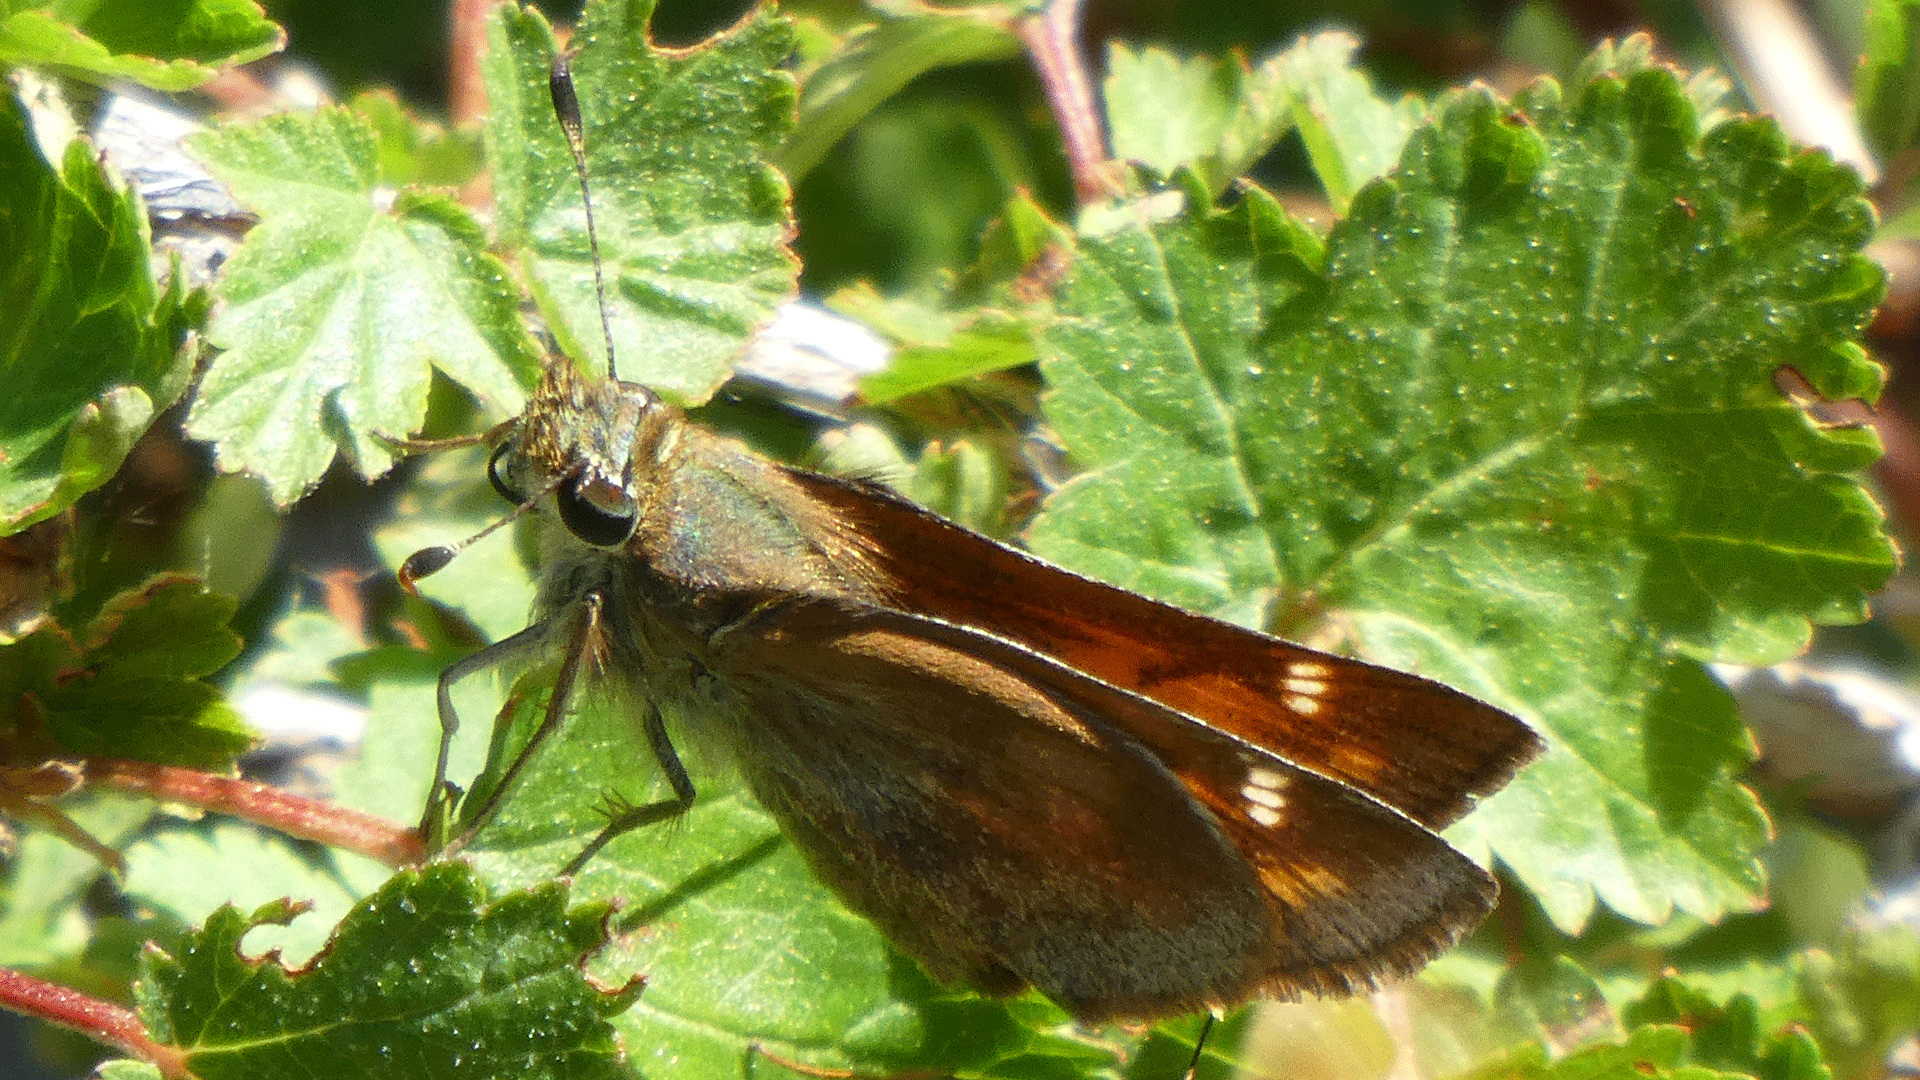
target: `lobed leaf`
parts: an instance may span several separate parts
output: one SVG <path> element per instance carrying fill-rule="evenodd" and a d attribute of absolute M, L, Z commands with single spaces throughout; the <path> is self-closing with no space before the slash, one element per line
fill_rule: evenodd
<path fill-rule="evenodd" d="M 248 948 L 255 951 L 275 950 L 286 963 L 304 963 L 316 954 L 359 896 L 345 888 L 331 859 L 315 858 L 286 839 L 230 820 L 215 820 L 200 828 L 178 825 L 137 840 L 125 850 L 126 870 L 122 893 L 144 909 L 173 918 L 179 926 L 192 925 L 226 903 L 250 910 L 284 897 L 297 897 L 304 906 L 300 914 L 289 921 L 258 926 L 248 934 Z"/>
<path fill-rule="evenodd" d="M 972 12 L 952 12 L 930 7 L 911 14 L 882 17 L 847 34 L 836 43 L 832 52 L 806 75 L 798 102 L 799 118 L 774 160 L 793 182 L 799 182 L 850 128 L 920 75 L 944 66 L 1007 60 L 1019 55 L 1019 42 L 1005 21 Z"/>
<path fill-rule="evenodd" d="M 1686 1063 L 1687 1031 L 1674 1026 L 1650 1026 L 1637 1029 L 1623 1043 L 1586 1046 L 1558 1060 L 1548 1061 L 1545 1050 L 1535 1043 L 1513 1051 L 1503 1060 L 1482 1065 L 1461 1076 L 1457 1080 L 1633 1080 L 1638 1077 L 1653 1080 L 1740 1080 L 1738 1075 Z"/>
<path fill-rule="evenodd" d="M 1056 493 L 1031 531 L 1036 551 L 1130 587 L 1244 622 L 1297 632 L 1311 612 L 1333 612 L 1366 656 L 1441 678 L 1514 711 L 1551 737 L 1555 749 L 1454 834 L 1502 858 L 1564 928 L 1583 924 L 1596 897 L 1632 919 L 1661 922 L 1674 907 L 1708 916 L 1757 903 L 1766 819 L 1734 778 L 1749 752 L 1727 696 L 1697 665 L 1706 658 L 1765 663 L 1803 648 L 1812 623 L 1852 621 L 1895 564 L 1876 506 L 1851 475 L 1879 452 L 1869 431 L 1820 429 L 1774 387 L 1774 369 L 1788 364 L 1827 396 L 1873 396 L 1879 372 L 1852 342 L 1880 294 L 1880 273 L 1857 253 L 1872 224 L 1857 178 L 1818 154 L 1792 152 L 1770 122 L 1729 123 L 1701 137 L 1684 87 L 1667 71 L 1595 80 L 1567 102 L 1547 83 L 1507 105 L 1477 91 L 1441 103 L 1436 124 L 1415 134 L 1396 173 L 1363 189 L 1321 249 L 1257 190 L 1235 209 L 1085 240 L 1042 347 L 1048 417 L 1089 475 Z"/>
<path fill-rule="evenodd" d="M 1630 1024 L 1671 1024 L 1688 1033 L 1687 1059 L 1694 1064 L 1778 1080 L 1828 1080 L 1832 1075 L 1823 1062 L 1821 1051 L 1804 1029 L 1790 1028 L 1774 1032 L 1762 1031 L 1759 1010 L 1753 998 L 1741 993 L 1720 1004 L 1675 978 L 1661 978 L 1643 998 L 1627 1007 L 1622 1018 Z"/>
<path fill-rule="evenodd" d="M 192 0 L 182 3 L 130 0 L 106 4 L 53 0 L 39 3 L 10 5 L 0 22 L 0 64 L 56 69 L 103 85 L 126 79 L 164 92 L 189 90 L 217 76 L 221 71 L 283 49 L 286 35 L 252 0 Z"/>
<path fill-rule="evenodd" d="M 1345 211 L 1358 189 L 1392 167 L 1412 130 L 1428 119 L 1424 104 L 1411 96 L 1396 103 L 1385 100 L 1373 90 L 1370 78 L 1351 63 L 1360 41 L 1345 33 L 1331 32 L 1310 36 L 1269 63 L 1277 69 L 1270 78 L 1296 87 L 1292 99 L 1293 122 L 1299 129 L 1315 171 L 1336 211 Z"/>
<path fill-rule="evenodd" d="M 198 136 L 190 147 L 262 219 L 226 268 L 218 291 L 226 304 L 207 332 L 210 342 L 224 350 L 208 369 L 188 421 L 190 434 L 213 442 L 222 469 L 251 472 L 265 479 L 277 503 L 289 503 L 318 481 L 339 448 L 365 478 L 388 469 L 394 454 L 380 436 L 401 437 L 417 429 L 425 412 L 431 367 L 440 367 L 498 412 L 517 411 L 538 356 L 519 319 L 516 294 L 468 215 L 444 196 L 403 192 L 384 210 L 373 128 L 356 114 L 336 107 L 305 116 L 283 115 Z"/>
<path fill-rule="evenodd" d="M 53 744 L 46 752 L 122 758 L 221 771 L 253 743 L 253 736 L 219 692 L 202 680 L 237 655 L 241 640 L 227 628 L 235 603 L 183 577 L 167 576 L 115 598 L 81 634 L 51 624 L 0 650 L 0 715 L 14 731 L 43 731 Z"/>
<path fill-rule="evenodd" d="M 787 183 L 766 161 L 792 126 L 795 90 L 779 67 L 791 46 L 786 23 L 761 11 L 698 48 L 668 52 L 652 49 L 646 31 L 653 0 L 620 0 L 588 6 L 570 44 L 593 184 L 594 209 L 620 375 L 682 402 L 701 402 L 723 381 L 750 336 L 793 291 L 797 267 L 787 247 L 791 234 Z M 580 193 L 547 90 L 553 31 L 536 12 L 505 9 L 491 27 L 492 50 L 484 66 L 492 112 L 486 135 L 502 239 L 516 249 L 554 333 L 572 357 L 605 355 Z"/>
<path fill-rule="evenodd" d="M 1279 58 L 1264 63 L 1256 73 L 1239 53 L 1220 58 L 1179 58 L 1158 47 L 1135 49 L 1117 41 L 1109 45 L 1103 94 L 1114 157 L 1139 162 L 1167 177 L 1183 166 L 1196 170 L 1214 193 L 1220 192 L 1291 128 L 1295 88 L 1285 79 Z"/>
<path fill-rule="evenodd" d="M 0 399 L 0 536 L 53 516 L 108 480 L 158 411 L 180 394 L 191 358 L 179 352 L 186 326 L 199 314 L 200 299 L 160 289 L 151 272 L 145 217 L 136 198 L 110 178 L 84 139 L 52 144 L 53 121 L 32 121 L 24 104 L 9 93 L 0 102 L 0 159 L 12 163 L 0 180 L 0 305 L 8 314 L 0 329 L 0 375 L 8 390 Z M 42 114 L 64 119 L 64 105 L 43 100 Z"/>
<path fill-rule="evenodd" d="M 268 904 L 248 916 L 224 906 L 169 954 L 154 949 L 143 956 L 135 1001 L 154 1038 L 184 1050 L 189 1069 L 201 1079 L 405 1074 L 412 1077 L 521 1078 L 617 1076 L 619 1053 L 606 1020 L 632 1004 L 639 984 L 612 992 L 596 988 L 581 971 L 582 958 L 605 942 L 604 907 L 566 907 L 566 890 L 557 883 L 488 901 L 470 869 L 454 862 L 399 874 L 349 912 L 322 953 L 305 968 L 288 970 L 273 956 L 251 959 L 240 952 L 240 938 L 256 926 L 285 921 L 294 911 L 286 901 Z M 430 962 L 423 962 L 423 944 L 431 942 Z"/>
<path fill-rule="evenodd" d="M 427 184 L 453 187 L 471 182 L 484 166 L 478 132 L 463 130 L 450 132 L 436 124 L 422 120 L 386 90 L 367 90 L 354 96 L 349 105 L 354 113 L 367 119 L 374 128 L 379 157 L 379 175 L 390 184 Z"/>
<path fill-rule="evenodd" d="M 980 375 L 1026 365 L 1034 361 L 1034 326 L 1047 317 L 1042 299 L 1059 256 L 1070 246 L 1070 235 L 1030 197 L 1021 193 L 1008 201 L 1002 213 L 981 238 L 979 255 L 947 295 L 882 297 L 866 284 L 842 289 L 829 298 L 829 305 L 888 339 L 894 346 L 884 368 L 859 379 L 860 396 L 869 404 L 884 404 Z"/>

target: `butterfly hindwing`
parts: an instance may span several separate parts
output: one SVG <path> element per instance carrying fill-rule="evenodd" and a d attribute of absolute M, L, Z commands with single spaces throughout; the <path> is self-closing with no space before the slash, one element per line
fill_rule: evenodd
<path fill-rule="evenodd" d="M 896 612 L 850 613 L 836 605 L 800 603 L 765 614 L 733 634 L 708 662 L 738 701 L 736 738 L 753 746 L 742 758 L 749 781 L 823 879 L 937 976 L 1006 991 L 1030 982 L 1083 1019 L 1159 1015 L 1269 994 L 1352 990 L 1426 962 L 1491 905 L 1493 881 L 1440 838 L 1391 807 L 1139 698 L 967 630 Z"/>

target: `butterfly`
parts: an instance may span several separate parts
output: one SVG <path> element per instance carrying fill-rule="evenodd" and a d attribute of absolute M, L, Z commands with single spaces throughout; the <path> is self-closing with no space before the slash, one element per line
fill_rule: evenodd
<path fill-rule="evenodd" d="M 1498 895 L 1494 878 L 1438 835 L 1543 749 L 1539 737 L 1511 714 L 1431 680 L 1323 652 L 1186 611 L 1064 570 L 935 515 L 878 484 L 782 465 L 689 420 L 644 385 L 587 375 L 556 357 L 519 417 L 494 430 L 488 477 L 520 514 L 540 510 L 542 558 L 532 626 L 448 668 L 439 685 L 442 723 L 452 737 L 451 685 L 480 670 L 537 656 L 561 656 L 557 686 L 540 729 L 494 790 L 500 799 L 591 669 L 616 683 L 673 795 L 619 812 L 571 870 L 618 832 L 685 812 L 698 795 L 664 722 L 674 714 L 714 735 L 820 880 L 937 978 L 1003 994 L 1034 986 L 1082 1021 L 1155 1018 L 1268 997 L 1354 993 L 1417 970 L 1484 918 Z M 579 114 L 564 53 L 554 64 L 554 99 L 580 174 L 598 272 Z M 401 569 L 406 584 L 445 565 L 456 547 L 419 551 Z M 450 845 L 457 848 L 492 812 L 489 802 Z"/>

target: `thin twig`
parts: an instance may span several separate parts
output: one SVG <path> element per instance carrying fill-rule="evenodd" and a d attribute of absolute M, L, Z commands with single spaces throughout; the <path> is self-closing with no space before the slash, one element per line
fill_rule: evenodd
<path fill-rule="evenodd" d="M 361 854 L 395 867 L 417 864 L 425 858 L 425 844 L 416 830 L 379 817 L 326 802 L 294 795 L 257 782 L 224 777 L 193 770 L 132 761 L 96 758 L 85 761 L 84 774 L 88 783 L 226 814 L 293 836 Z"/>
<path fill-rule="evenodd" d="M 135 1058 L 154 1064 L 165 1076 L 179 1080 L 192 1080 L 193 1075 L 186 1066 L 186 1055 L 181 1049 L 156 1042 L 136 1015 L 125 1007 L 0 967 L 0 1007 L 70 1029 Z"/>
<path fill-rule="evenodd" d="M 455 0 L 449 7 L 448 80 L 448 106 L 452 126 L 457 129 L 477 125 L 487 114 L 488 102 L 481 74 L 480 58 L 486 47 L 486 22 L 493 8 L 499 6 L 500 0 Z"/>
<path fill-rule="evenodd" d="M 1061 132 L 1078 200 L 1084 207 L 1125 193 L 1116 162 L 1109 157 L 1098 104 L 1079 43 L 1080 15 L 1084 0 L 1052 0 L 1042 13 L 1019 20 L 1014 29 L 1034 61 Z"/>
<path fill-rule="evenodd" d="M 812 1066 L 777 1054 L 768 1050 L 759 1041 L 748 1044 L 748 1054 L 761 1057 L 789 1071 L 818 1080 L 930 1080 L 944 1073 L 927 1071 L 894 1074 L 881 1079 L 849 1069 L 835 1069 Z"/>

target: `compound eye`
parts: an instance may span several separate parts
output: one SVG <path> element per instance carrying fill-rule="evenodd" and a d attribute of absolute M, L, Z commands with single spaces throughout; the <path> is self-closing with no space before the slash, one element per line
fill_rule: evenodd
<path fill-rule="evenodd" d="M 636 501 L 623 487 L 601 478 L 591 478 L 563 483 L 555 496 L 562 521 L 571 533 L 584 542 L 599 547 L 612 547 L 623 543 L 631 534 L 635 526 L 638 510 Z"/>
<path fill-rule="evenodd" d="M 518 505 L 526 501 L 525 497 L 506 482 L 499 468 L 501 460 L 514 444 L 510 438 L 495 447 L 489 457 L 487 467 L 487 475 L 490 483 L 507 502 Z"/>

